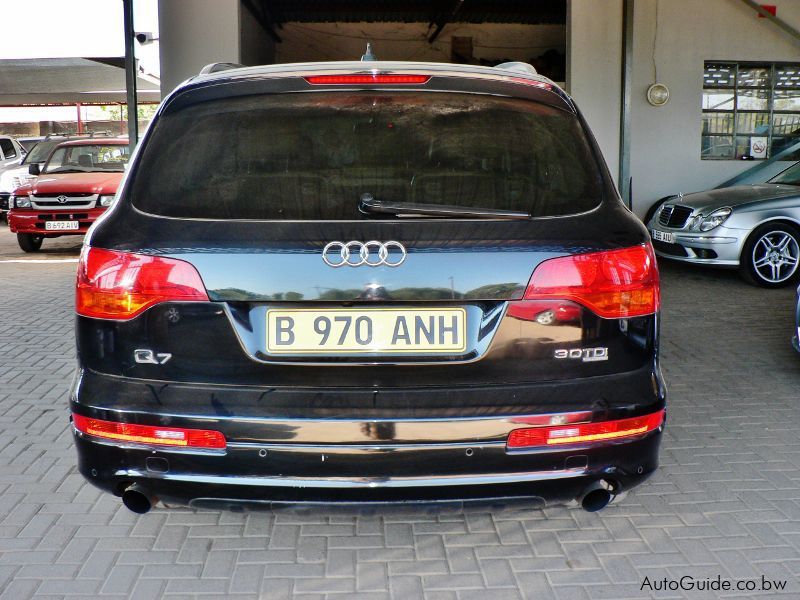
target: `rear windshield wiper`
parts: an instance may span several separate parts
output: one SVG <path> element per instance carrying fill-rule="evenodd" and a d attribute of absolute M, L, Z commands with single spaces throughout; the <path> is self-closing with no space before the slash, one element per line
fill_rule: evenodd
<path fill-rule="evenodd" d="M 489 208 L 458 206 L 452 205 L 387 201 L 375 199 L 371 194 L 367 193 L 361 195 L 358 209 L 365 214 L 390 214 L 401 218 L 426 216 L 441 217 L 503 219 L 531 219 L 530 213 Z"/>

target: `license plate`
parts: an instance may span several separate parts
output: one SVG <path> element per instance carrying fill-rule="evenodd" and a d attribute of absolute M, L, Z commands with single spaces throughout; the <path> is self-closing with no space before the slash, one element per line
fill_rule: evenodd
<path fill-rule="evenodd" d="M 660 241 L 668 243 L 675 243 L 675 234 L 670 232 L 665 232 L 658 230 L 654 229 L 652 232 L 652 238 L 657 241 Z"/>
<path fill-rule="evenodd" d="M 45 221 L 45 230 L 51 231 L 60 230 L 75 230 L 79 229 L 80 225 L 79 221 Z"/>
<path fill-rule="evenodd" d="M 377 309 L 270 309 L 267 313 L 267 351 L 271 354 L 324 354 L 331 355 L 356 353 L 385 354 L 412 353 L 459 353 L 465 350 L 466 311 L 462 308 L 423 310 Z"/>

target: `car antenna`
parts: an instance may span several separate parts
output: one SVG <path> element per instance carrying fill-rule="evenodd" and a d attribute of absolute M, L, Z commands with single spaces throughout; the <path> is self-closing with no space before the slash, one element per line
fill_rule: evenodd
<path fill-rule="evenodd" d="M 360 60 L 363 61 L 378 61 L 377 57 L 373 54 L 372 49 L 371 43 L 368 42 L 366 48 L 365 54 L 363 54 Z"/>

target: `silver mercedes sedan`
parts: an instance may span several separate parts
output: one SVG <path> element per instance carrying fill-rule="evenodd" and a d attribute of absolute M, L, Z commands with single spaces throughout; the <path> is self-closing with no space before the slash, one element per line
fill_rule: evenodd
<path fill-rule="evenodd" d="M 669 197 L 652 214 L 647 224 L 657 254 L 662 257 L 691 263 L 738 268 L 745 279 L 754 284 L 766 287 L 780 287 L 794 282 L 800 274 L 800 161 L 763 184 L 743 185 Z"/>

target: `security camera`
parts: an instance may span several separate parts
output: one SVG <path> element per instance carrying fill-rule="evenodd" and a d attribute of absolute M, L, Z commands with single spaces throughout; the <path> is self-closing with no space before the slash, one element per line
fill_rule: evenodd
<path fill-rule="evenodd" d="M 141 45 L 149 44 L 155 41 L 158 41 L 158 37 L 157 39 L 152 32 L 140 32 L 135 34 L 135 38 Z"/>

